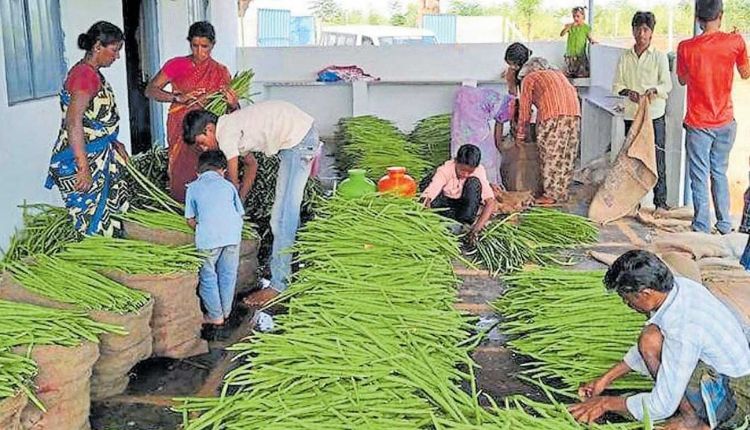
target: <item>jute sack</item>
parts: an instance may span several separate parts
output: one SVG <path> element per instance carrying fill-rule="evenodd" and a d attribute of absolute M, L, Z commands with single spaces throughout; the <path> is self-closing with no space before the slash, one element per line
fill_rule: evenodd
<path fill-rule="evenodd" d="M 148 228 L 132 222 L 124 221 L 123 224 L 126 236 L 130 239 L 139 240 L 151 243 L 172 246 L 179 246 L 194 244 L 194 235 L 169 230 Z M 240 246 L 240 261 L 238 271 L 238 280 L 236 290 L 236 294 L 243 294 L 254 288 L 257 280 L 257 270 L 258 266 L 257 255 L 259 244 L 259 239 L 242 239 Z"/>
<path fill-rule="evenodd" d="M 734 268 L 720 267 L 704 267 L 702 272 L 704 285 L 731 310 L 739 320 L 748 339 L 750 342 L 750 274 L 739 266 Z"/>
<path fill-rule="evenodd" d="M 34 346 L 31 350 L 30 358 L 38 365 L 38 374 L 34 381 L 36 388 L 35 393 L 47 411 L 43 412 L 31 403 L 26 404 L 21 416 L 21 425 L 24 430 L 89 430 L 90 398 L 90 380 L 93 365 L 99 357 L 98 347 L 95 343 L 85 342 L 76 347 L 46 346 Z M 20 347 L 13 350 L 20 354 L 25 354 L 27 349 Z"/>
<path fill-rule="evenodd" d="M 156 244 L 172 246 L 180 246 L 194 244 L 195 240 L 194 235 L 176 231 L 163 229 L 158 229 L 141 226 L 142 225 L 129 221 L 123 221 L 123 228 L 126 238 L 130 239 L 143 241 Z"/>
<path fill-rule="evenodd" d="M 196 291 L 198 283 L 198 274 L 187 272 L 165 275 L 128 274 L 118 271 L 105 271 L 105 276 L 131 288 L 149 293 L 153 299 L 154 303 L 151 325 L 153 337 L 153 356 L 180 359 L 202 354 L 208 352 L 207 342 L 201 339 L 201 329 L 203 321 L 199 298 Z"/>
<path fill-rule="evenodd" d="M 689 256 L 678 252 L 667 252 L 658 255 L 669 267 L 675 274 L 692 280 L 699 283 L 702 282 L 701 274 L 701 270 L 697 262 Z"/>
<path fill-rule="evenodd" d="M 129 372 L 137 363 L 149 357 L 151 353 L 152 335 L 150 325 L 153 303 L 153 299 L 137 311 L 121 314 L 105 311 L 89 311 L 89 317 L 96 321 L 121 326 L 127 331 L 127 335 L 111 334 L 107 333 L 100 336 L 100 357 L 94 366 L 91 387 L 92 398 L 98 400 L 116 395 L 124 392 L 129 381 Z M 72 305 L 54 301 L 24 288 L 13 279 L 11 275 L 6 273 L 0 276 L 0 299 L 59 309 L 77 309 Z"/>
<path fill-rule="evenodd" d="M 0 401 L 0 429 L 7 430 L 21 430 L 21 413 L 28 403 L 28 398 L 25 393 L 19 391 L 15 396 L 6 398 Z"/>
<path fill-rule="evenodd" d="M 138 240 L 151 243 L 170 246 L 178 246 L 191 245 L 195 243 L 194 234 L 189 234 L 171 230 L 150 228 L 128 221 L 123 221 L 123 228 L 128 239 Z M 253 252 L 257 252 L 258 244 L 258 240 L 254 239 L 242 239 L 241 244 L 240 254 L 243 255 Z"/>
<path fill-rule="evenodd" d="M 516 145 L 511 139 L 506 139 L 503 145 L 500 149 L 502 156 L 501 173 L 502 181 L 507 191 L 529 191 L 533 194 L 537 194 L 541 192 L 541 178 L 538 149 L 537 145 L 533 143 L 524 144 L 520 146 Z"/>
<path fill-rule="evenodd" d="M 681 253 L 673 253 L 657 254 L 665 263 L 673 273 L 677 276 L 688 278 L 697 282 L 701 282 L 701 272 L 697 262 L 693 260 L 688 256 Z M 592 258 L 610 267 L 620 255 L 600 252 L 596 251 L 590 251 L 589 254 Z"/>
<path fill-rule="evenodd" d="M 657 178 L 656 159 L 653 124 L 648 114 L 650 103 L 648 97 L 641 97 L 638 109 L 624 144 L 613 166 L 610 170 L 604 182 L 599 188 L 590 205 L 588 215 L 590 219 L 602 224 L 608 223 L 633 213 L 640 202 L 656 184 Z"/>
<path fill-rule="evenodd" d="M 242 240 L 240 248 L 240 255 L 237 279 L 237 284 L 235 294 L 243 295 L 251 290 L 255 287 L 257 280 L 258 258 L 257 260 L 258 246 L 258 240 Z"/>
<path fill-rule="evenodd" d="M 737 243 L 744 239 L 741 234 L 737 233 L 724 236 L 707 234 L 698 232 L 684 232 L 676 233 L 660 234 L 653 242 L 653 247 L 659 252 L 683 252 L 692 255 L 695 260 L 699 260 L 709 258 L 730 258 L 738 260 L 742 245 L 737 246 Z"/>
<path fill-rule="evenodd" d="M 129 372 L 137 363 L 148 358 L 152 355 L 153 343 L 152 331 L 150 326 L 154 304 L 153 297 L 139 311 L 122 315 L 108 312 L 91 312 L 92 318 L 100 322 L 121 326 L 128 332 L 128 336 L 102 335 L 99 346 L 101 357 L 94 366 L 91 384 L 91 394 L 92 400 L 98 401 L 121 393 L 125 391 L 129 382 Z"/>

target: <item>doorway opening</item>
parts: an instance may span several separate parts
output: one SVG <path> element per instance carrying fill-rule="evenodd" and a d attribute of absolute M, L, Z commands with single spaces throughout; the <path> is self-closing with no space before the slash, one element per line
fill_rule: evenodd
<path fill-rule="evenodd" d="M 148 99 L 145 95 L 145 88 L 149 81 L 159 71 L 160 65 L 159 57 L 158 34 L 157 0 L 129 0 L 123 2 L 123 8 L 128 94 L 132 152 L 135 154 L 146 151 L 153 146 L 165 146 L 163 112 L 161 103 Z"/>

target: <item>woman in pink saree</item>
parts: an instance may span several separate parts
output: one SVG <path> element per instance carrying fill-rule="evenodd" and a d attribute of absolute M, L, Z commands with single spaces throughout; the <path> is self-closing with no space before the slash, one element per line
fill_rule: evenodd
<path fill-rule="evenodd" d="M 215 43 L 215 31 L 213 26 L 204 20 L 191 25 L 188 36 L 191 48 L 191 55 L 176 57 L 169 60 L 151 81 L 146 89 L 146 96 L 158 101 L 171 103 L 167 123 L 167 135 L 169 155 L 169 191 L 173 198 L 181 203 L 185 200 L 186 184 L 196 179 L 197 164 L 199 153 L 194 147 L 186 145 L 183 140 L 183 119 L 188 112 L 197 109 L 202 109 L 206 103 L 206 96 L 219 90 L 223 91 L 231 110 L 238 107 L 238 97 L 227 87 L 232 79 L 227 67 L 211 58 L 211 51 Z M 163 89 L 171 83 L 171 92 Z"/>

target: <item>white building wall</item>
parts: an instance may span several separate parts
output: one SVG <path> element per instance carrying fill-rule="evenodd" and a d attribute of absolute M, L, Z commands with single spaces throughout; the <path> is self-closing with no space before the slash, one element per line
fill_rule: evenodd
<path fill-rule="evenodd" d="M 256 78 L 254 91 L 262 93 L 257 99 L 282 99 L 296 104 L 314 117 L 322 136 L 332 136 L 341 117 L 372 114 L 393 121 L 404 131 L 410 131 L 418 120 L 434 114 L 451 112 L 456 89 L 469 80 L 481 86 L 490 87 L 502 93 L 506 91 L 501 74 L 507 67 L 503 59 L 507 44 L 458 44 L 454 45 L 366 47 L 239 48 L 238 63 L 241 69 L 254 68 Z M 683 94 L 677 90 L 669 108 L 668 150 L 673 154 L 667 169 L 670 192 L 670 203 L 677 204 L 681 179 L 681 142 L 679 130 Z M 590 86 L 602 87 L 596 93 L 609 94 L 617 62 L 623 50 L 618 48 L 596 45 L 592 51 L 592 78 L 576 81 L 583 91 Z M 317 71 L 328 65 L 353 65 L 359 65 L 368 73 L 382 79 L 378 82 L 367 82 L 323 84 L 315 82 Z M 595 150 L 603 153 L 609 144 L 614 122 L 612 113 L 602 110 L 595 120 L 583 124 L 585 134 L 600 132 L 602 139 L 594 139 Z M 560 67 L 563 63 L 564 42 L 528 43 L 535 56 L 543 56 Z"/>
<path fill-rule="evenodd" d="M 21 211 L 16 207 L 24 201 L 61 204 L 58 189 L 47 190 L 43 187 L 51 150 L 58 133 L 61 117 L 58 98 L 52 97 L 8 106 L 3 47 L 0 42 L 0 114 L 5 126 L 0 128 L 0 193 L 2 200 L 0 207 L 0 248 L 6 247 L 10 236 L 21 221 Z M 105 20 L 123 28 L 122 0 L 60 0 L 62 28 L 64 33 L 64 54 L 68 69 L 82 58 L 83 52 L 77 48 L 77 36 L 86 30 L 96 21 Z M 190 23 L 186 3 L 181 0 L 158 0 L 159 49 L 162 65 L 167 59 L 180 55 L 187 55 L 190 51 L 186 38 Z M 211 0 L 209 15 L 217 30 L 218 43 L 213 53 L 216 59 L 226 65 L 234 72 L 238 31 L 236 2 L 229 0 Z M 124 48 L 120 60 L 102 71 L 116 94 L 121 119 L 119 139 L 130 149 L 130 137 L 125 54 Z"/>
<path fill-rule="evenodd" d="M 363 68 L 366 72 L 378 77 L 385 81 L 437 81 L 473 79 L 481 81 L 498 80 L 506 65 L 503 58 L 507 44 L 493 44 L 384 46 L 380 47 L 295 47 L 273 48 L 239 48 L 238 53 L 238 65 L 239 69 L 255 68 L 257 82 L 298 81 L 315 81 L 316 72 L 329 65 L 348 65 L 355 64 Z M 542 56 L 559 65 L 563 64 L 563 52 L 558 42 L 540 42 L 528 44 L 536 56 Z"/>
<path fill-rule="evenodd" d="M 239 22 L 238 17 L 237 2 L 233 0 L 215 0 L 210 2 L 209 20 L 214 24 L 216 31 L 217 43 L 212 52 L 212 56 L 221 63 L 227 66 L 233 74 L 236 70 L 237 47 L 239 43 Z"/>
<path fill-rule="evenodd" d="M 465 45 L 444 45 L 357 47 L 238 48 L 238 67 L 242 69 L 253 68 L 255 72 L 255 91 L 262 93 L 258 98 L 281 99 L 295 103 L 315 117 L 322 136 L 331 135 L 339 118 L 343 116 L 372 114 L 394 121 L 404 130 L 411 130 L 415 121 L 430 115 L 451 112 L 455 90 L 465 81 L 478 81 L 480 85 L 490 85 L 501 91 L 505 91 L 501 74 L 507 68 L 503 58 L 507 44 L 469 44 Z M 382 81 L 352 87 L 347 85 L 313 83 L 319 70 L 329 65 L 353 65 L 357 65 Z M 535 55 L 542 55 L 560 66 L 563 62 L 562 49 L 558 43 L 529 43 Z"/>
<path fill-rule="evenodd" d="M 21 211 L 16 207 L 24 201 L 61 203 L 58 189 L 46 190 L 43 186 L 52 147 L 57 136 L 61 118 L 58 97 L 52 97 L 8 106 L 3 47 L 0 43 L 0 117 L 5 125 L 0 128 L 0 192 L 2 199 L 0 206 L 0 247 L 6 247 L 10 236 L 20 222 Z M 77 46 L 78 35 L 87 30 L 96 20 L 106 20 L 122 27 L 122 8 L 120 0 L 65 0 L 60 2 L 66 62 L 69 68 L 82 58 L 83 53 Z M 124 50 L 120 52 L 122 58 L 111 67 L 102 71 L 116 93 L 121 118 L 120 127 L 120 140 L 129 146 L 130 138 L 126 85 Z"/>
<path fill-rule="evenodd" d="M 189 22 L 187 2 L 183 1 L 167 0 L 158 0 L 159 40 L 159 53 L 163 63 L 176 56 L 184 56 L 190 54 L 190 48 L 187 38 L 189 26 L 193 23 Z"/>
<path fill-rule="evenodd" d="M 509 18 L 502 16 L 458 16 L 456 22 L 456 43 L 462 44 L 467 43 L 500 43 L 517 40 L 524 40 L 524 36 Z"/>

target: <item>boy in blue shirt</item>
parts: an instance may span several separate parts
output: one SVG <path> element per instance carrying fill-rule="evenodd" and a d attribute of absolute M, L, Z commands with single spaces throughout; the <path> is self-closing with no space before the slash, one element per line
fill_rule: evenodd
<path fill-rule="evenodd" d="M 196 230 L 195 239 L 196 248 L 208 254 L 199 274 L 200 282 L 199 294 L 207 313 L 204 317 L 206 324 L 222 325 L 231 313 L 239 262 L 239 253 L 244 210 L 236 188 L 224 177 L 227 167 L 227 160 L 221 150 L 210 150 L 202 153 L 199 158 L 198 167 L 198 179 L 188 184 L 185 203 L 185 217 L 189 226 Z"/>

